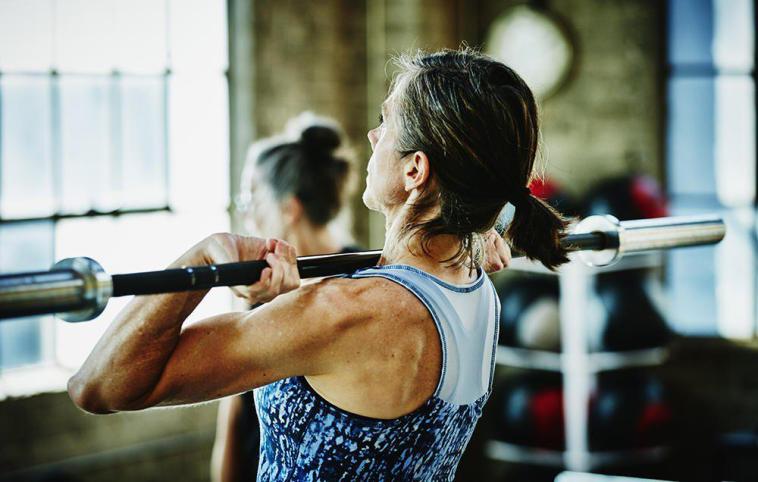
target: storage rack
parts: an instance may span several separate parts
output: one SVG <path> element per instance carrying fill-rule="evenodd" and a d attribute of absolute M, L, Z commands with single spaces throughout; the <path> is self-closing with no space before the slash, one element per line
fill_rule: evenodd
<path fill-rule="evenodd" d="M 668 349 L 664 347 L 617 352 L 591 352 L 588 345 L 587 316 L 595 275 L 616 271 L 661 267 L 663 254 L 655 252 L 628 256 L 612 266 L 602 267 L 590 267 L 575 259 L 575 254 L 570 255 L 573 261 L 561 267 L 558 272 L 552 272 L 540 264 L 521 258 L 512 261 L 509 270 L 558 276 L 560 292 L 559 306 L 561 345 L 560 353 L 498 345 L 497 364 L 510 367 L 562 372 L 565 433 L 565 451 L 560 451 L 529 447 L 497 440 L 489 440 L 485 447 L 486 456 L 493 460 L 560 467 L 576 471 L 590 471 L 598 467 L 621 463 L 637 463 L 658 461 L 669 451 L 663 446 L 635 449 L 607 451 L 590 451 L 588 435 L 588 409 L 595 375 L 600 372 L 636 367 L 655 366 L 662 364 L 668 358 Z"/>

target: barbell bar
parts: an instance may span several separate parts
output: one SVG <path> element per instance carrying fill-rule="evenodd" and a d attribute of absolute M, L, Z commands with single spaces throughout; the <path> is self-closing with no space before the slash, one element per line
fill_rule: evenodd
<path fill-rule="evenodd" d="M 94 259 L 83 257 L 62 259 L 48 271 L 17 273 L 0 275 L 0 319 L 55 313 L 65 321 L 76 322 L 94 319 L 102 312 L 111 297 L 155 294 L 208 289 L 221 286 L 249 285 L 258 280 L 267 263 L 261 260 L 133 273 L 108 275 Z M 560 243 L 570 251 L 578 251 L 581 259 L 591 266 L 605 266 L 615 263 L 626 254 L 681 247 L 714 244 L 722 240 L 726 232 L 723 220 L 715 215 L 704 215 L 621 221 L 610 215 L 597 215 L 582 219 Z M 301 279 L 337 275 L 376 265 L 380 258 L 381 250 L 361 252 L 298 257 L 297 264 Z M 523 255 L 515 252 L 514 257 Z"/>

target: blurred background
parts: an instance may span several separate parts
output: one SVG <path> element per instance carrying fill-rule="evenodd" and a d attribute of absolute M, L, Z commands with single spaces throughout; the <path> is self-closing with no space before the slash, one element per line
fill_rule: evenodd
<path fill-rule="evenodd" d="M 252 141 L 281 131 L 287 120 L 305 109 L 335 118 L 344 128 L 362 173 L 369 155 L 366 131 L 374 126 L 394 68 L 388 60 L 399 52 L 471 45 L 499 58 L 521 73 L 539 96 L 543 126 L 542 160 L 546 177 L 531 189 L 570 215 L 611 213 L 622 219 L 716 212 L 726 219 L 729 233 L 722 244 L 636 258 L 611 270 L 551 275 L 523 263 L 494 277 L 504 305 L 495 392 L 459 469 L 458 480 L 552 480 L 563 468 L 673 480 L 758 480 L 758 372 L 756 248 L 756 8 L 754 0 L 301 0 L 0 0 L 0 272 L 44 270 L 63 257 L 91 256 L 110 273 L 161 269 L 206 234 L 239 228 L 233 208 L 246 151 Z M 208 480 L 217 404 L 100 417 L 80 413 L 67 398 L 65 382 L 127 299 L 113 299 L 98 320 L 76 325 L 45 316 L 0 323 L 0 480 Z M 359 188 L 343 218 L 358 245 L 381 248 L 384 221 L 361 206 Z M 216 289 L 191 317 L 198 318 L 233 308 L 229 290 Z M 572 330 L 581 330 L 588 364 L 574 364 L 561 353 Z M 583 385 L 585 406 L 566 411 L 563 390 Z M 562 319 L 569 306 L 583 314 L 579 322 Z"/>

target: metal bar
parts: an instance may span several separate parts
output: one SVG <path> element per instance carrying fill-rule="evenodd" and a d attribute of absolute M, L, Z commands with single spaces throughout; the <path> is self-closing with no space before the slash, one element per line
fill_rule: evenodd
<path fill-rule="evenodd" d="M 84 282 L 80 275 L 72 270 L 58 270 L 52 271 L 13 274 L 0 277 L 0 306 L 2 310 L 2 316 L 10 318 L 20 316 L 26 316 L 79 309 L 82 304 L 82 297 L 84 289 Z M 44 300 L 44 304 L 40 304 L 40 300 Z"/>
<path fill-rule="evenodd" d="M 623 252 L 637 252 L 707 244 L 720 241 L 724 236 L 724 222 L 719 216 L 681 216 L 683 217 L 668 218 L 646 219 L 621 222 L 620 247 Z"/>
<path fill-rule="evenodd" d="M 50 271 L 0 275 L 0 319 L 12 318 L 52 313 L 59 313 L 61 318 L 67 321 L 82 321 L 92 319 L 101 313 L 112 295 L 111 277 L 106 274 L 98 263 L 90 258 L 81 257 L 65 259 L 55 264 Z"/>
<path fill-rule="evenodd" d="M 561 361 L 563 376 L 563 403 L 565 422 L 565 444 L 564 461 L 567 468 L 571 470 L 585 471 L 589 469 L 588 450 L 589 442 L 587 429 L 589 400 L 593 382 L 593 377 L 589 361 L 587 333 L 587 315 L 590 297 L 591 281 L 580 264 L 569 263 L 559 279 L 561 303 L 560 308 Z"/>
<path fill-rule="evenodd" d="M 0 275 L 0 319 L 46 313 L 58 313 L 68 321 L 82 321 L 93 318 L 100 313 L 111 296 L 144 295 L 193 290 L 205 290 L 213 287 L 251 284 L 258 280 L 267 263 L 263 260 L 135 273 L 107 275 L 96 261 L 87 258 L 74 258 L 58 262 L 50 272 L 27 273 Z M 574 231 L 560 241 L 569 251 L 579 251 L 589 264 L 600 266 L 614 262 L 626 253 L 715 243 L 721 240 L 725 233 L 724 223 L 720 218 L 712 216 L 677 218 L 666 218 L 620 222 L 611 216 L 591 216 L 577 225 Z M 367 252 L 300 257 L 297 262 L 301 278 L 307 278 L 336 275 L 375 265 L 379 262 L 381 251 L 376 250 Z"/>
<path fill-rule="evenodd" d="M 55 221 L 67 219 L 71 219 L 97 217 L 110 217 L 135 214 L 146 214 L 162 212 L 172 212 L 171 206 L 161 206 L 163 207 L 143 208 L 122 208 L 114 210 L 106 211 L 91 209 L 85 212 L 79 213 L 58 213 L 47 216 L 19 218 L 4 218 L 0 217 L 0 224 L 4 225 L 40 221 Z"/>
<path fill-rule="evenodd" d="M 591 216 L 581 221 L 574 229 L 574 233 L 603 233 L 606 238 L 605 248 L 583 249 L 579 250 L 581 259 L 590 266 L 605 266 L 616 262 L 625 254 L 630 253 L 691 246 L 713 244 L 720 242 L 726 234 L 725 222 L 719 216 L 713 215 L 685 216 L 623 221 L 619 221 L 612 216 Z"/>

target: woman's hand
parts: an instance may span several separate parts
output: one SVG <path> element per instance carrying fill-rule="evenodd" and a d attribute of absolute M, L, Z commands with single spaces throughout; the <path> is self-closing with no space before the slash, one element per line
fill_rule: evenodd
<path fill-rule="evenodd" d="M 488 273 L 493 273 L 501 270 L 507 268 L 511 260 L 511 251 L 508 245 L 495 229 L 490 229 L 485 235 L 486 244 L 485 249 L 485 258 L 482 268 Z"/>
<path fill-rule="evenodd" d="M 203 244 L 203 258 L 207 264 L 216 264 L 258 260 L 265 260 L 269 266 L 262 271 L 259 281 L 249 286 L 236 286 L 231 288 L 235 295 L 246 300 L 250 305 L 270 301 L 279 295 L 298 288 L 300 284 L 295 248 L 281 240 L 242 236 L 226 233 L 220 233 L 208 237 Z"/>

